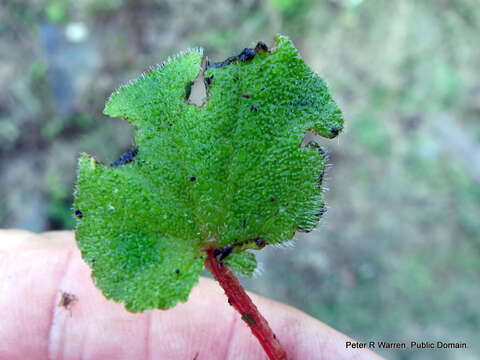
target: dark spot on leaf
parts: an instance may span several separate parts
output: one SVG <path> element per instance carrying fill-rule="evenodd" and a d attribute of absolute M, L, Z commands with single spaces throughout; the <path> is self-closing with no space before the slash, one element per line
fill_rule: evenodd
<path fill-rule="evenodd" d="M 244 62 L 252 60 L 255 57 L 256 53 L 263 52 L 268 52 L 268 48 L 265 43 L 259 41 L 255 48 L 247 48 L 243 49 L 239 55 L 230 57 L 225 60 L 221 62 L 215 63 L 210 63 L 209 60 L 206 64 L 206 70 L 212 67 L 215 68 L 227 66 L 236 61 L 240 61 Z"/>
<path fill-rule="evenodd" d="M 191 94 L 192 87 L 194 83 L 195 82 L 189 81 L 188 81 L 185 86 L 185 99 L 189 99 L 189 98 Z"/>
<path fill-rule="evenodd" d="M 213 63 L 208 62 L 206 65 L 206 70 L 208 70 L 210 68 L 218 68 L 226 66 L 231 64 L 236 58 L 236 56 L 234 57 L 230 57 L 225 60 L 221 62 Z"/>
<path fill-rule="evenodd" d="M 75 212 L 74 211 L 76 217 L 81 218 L 83 217 L 83 214 L 80 210 L 76 209 Z"/>
<path fill-rule="evenodd" d="M 196 177 L 193 176 L 188 179 L 192 182 L 196 181 Z"/>
<path fill-rule="evenodd" d="M 256 49 L 245 48 L 238 56 L 238 60 L 244 62 L 248 61 L 254 58 L 254 57 L 256 53 Z"/>
<path fill-rule="evenodd" d="M 221 249 L 215 249 L 214 251 L 214 255 L 219 263 L 220 263 L 231 253 L 233 249 L 233 245 L 229 244 L 231 245 L 227 245 L 225 248 Z"/>
<path fill-rule="evenodd" d="M 251 104 L 250 111 L 254 112 L 253 111 L 257 112 L 258 110 L 258 108 L 256 106 L 252 105 Z"/>
<path fill-rule="evenodd" d="M 264 91 L 265 90 L 264 86 L 262 89 L 261 87 L 261 91 Z"/>
<path fill-rule="evenodd" d="M 307 229 L 300 227 L 296 228 L 299 229 L 297 230 L 301 232 L 308 233 L 310 232 L 314 229 Z"/>
<path fill-rule="evenodd" d="M 260 237 L 255 238 L 254 240 L 256 244 L 259 248 L 263 248 L 266 244 L 264 239 Z"/>
<path fill-rule="evenodd" d="M 322 204 L 321 208 L 320 209 L 316 214 L 315 212 L 315 216 L 319 218 L 324 215 L 327 210 L 326 206 L 324 205 L 326 204 Z"/>
<path fill-rule="evenodd" d="M 207 85 L 210 85 L 214 77 L 214 74 L 213 74 L 210 76 L 205 78 L 205 81 Z"/>
<path fill-rule="evenodd" d="M 323 181 L 324 175 L 324 171 L 322 171 L 319 176 L 319 178 L 318 183 L 319 183 L 318 187 L 321 188 Z"/>
<path fill-rule="evenodd" d="M 118 166 L 124 165 L 133 161 L 134 161 L 135 158 L 138 152 L 138 148 L 135 146 L 129 150 L 121 155 L 119 159 L 114 162 L 110 165 L 113 168 L 120 167 Z"/>
<path fill-rule="evenodd" d="M 325 160 L 325 154 L 326 156 L 325 152 L 322 147 L 319 147 L 318 150 L 323 160 Z"/>
<path fill-rule="evenodd" d="M 233 249 L 233 245 L 228 245 L 228 246 L 224 248 L 222 255 L 222 260 L 228 256 L 232 251 Z"/>
<path fill-rule="evenodd" d="M 273 196 L 271 196 L 270 199 L 271 202 L 275 202 L 275 197 Z"/>
<path fill-rule="evenodd" d="M 234 82 L 237 82 L 239 79 L 236 75 L 233 79 Z"/>
<path fill-rule="evenodd" d="M 93 265 L 97 264 L 96 263 L 96 259 L 94 258 L 92 258 L 91 263 Z"/>
<path fill-rule="evenodd" d="M 310 141 L 306 146 L 307 147 L 313 147 L 317 149 L 321 156 L 324 161 L 325 159 L 325 152 L 324 150 L 318 143 L 314 141 Z"/>
<path fill-rule="evenodd" d="M 244 98 L 249 98 L 252 96 L 248 93 L 242 93 L 241 97 L 242 96 Z"/>
<path fill-rule="evenodd" d="M 245 227 L 246 227 L 247 223 L 247 221 L 245 218 L 242 223 L 242 226 Z"/>
<path fill-rule="evenodd" d="M 179 268 L 178 270 L 177 268 L 175 271 L 176 274 L 179 274 L 180 272 Z"/>
<path fill-rule="evenodd" d="M 242 320 L 246 322 L 249 326 L 257 328 L 256 324 L 255 320 L 251 314 L 249 313 L 251 312 L 244 312 L 242 315 Z"/>
<path fill-rule="evenodd" d="M 339 129 L 335 127 L 334 126 L 331 130 L 331 134 L 332 132 L 333 136 L 337 136 L 340 130 L 341 129 Z"/>
<path fill-rule="evenodd" d="M 255 48 L 256 52 L 268 52 L 268 48 L 266 44 L 264 42 L 260 41 L 259 41 L 256 46 Z"/>

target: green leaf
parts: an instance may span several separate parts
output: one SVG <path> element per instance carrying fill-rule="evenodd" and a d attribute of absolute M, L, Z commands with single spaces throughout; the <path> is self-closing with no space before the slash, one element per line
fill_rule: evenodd
<path fill-rule="evenodd" d="M 223 264 L 229 267 L 235 271 L 239 273 L 247 276 L 251 278 L 257 266 L 257 263 L 254 254 L 247 252 L 240 253 L 233 253 L 226 258 Z"/>
<path fill-rule="evenodd" d="M 132 311 L 142 311 L 153 308 L 165 309 L 187 300 L 190 290 L 196 283 L 203 266 L 204 250 L 212 247 L 220 249 L 232 248 L 233 252 L 224 258 L 241 272 L 249 274 L 253 271 L 254 255 L 237 256 L 243 251 L 290 240 L 297 229 L 309 230 L 315 227 L 324 209 L 321 182 L 324 166 L 323 153 L 316 144 L 300 146 L 306 130 L 310 130 L 331 139 L 342 130 L 343 119 L 323 80 L 306 66 L 291 41 L 283 36 L 276 36 L 277 47 L 269 50 L 261 43 L 254 49 L 246 49 L 238 56 L 202 69 L 203 53 L 198 49 L 191 50 L 144 74 L 138 79 L 125 85 L 112 95 L 105 108 L 105 114 L 126 119 L 137 127 L 136 149 L 125 155 L 119 166 L 108 167 L 85 155 L 80 158 L 74 205 L 77 218 L 77 241 L 83 257 L 92 267 L 94 281 L 107 297 L 122 302 Z M 188 101 L 191 85 L 203 70 L 207 89 L 207 98 L 203 106 L 198 107 Z"/>

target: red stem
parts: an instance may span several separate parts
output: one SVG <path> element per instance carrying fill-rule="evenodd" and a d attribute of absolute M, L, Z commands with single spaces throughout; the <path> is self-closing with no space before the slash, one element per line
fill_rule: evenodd
<path fill-rule="evenodd" d="M 221 263 L 219 263 L 214 255 L 214 248 L 206 249 L 207 257 L 205 261 L 205 265 L 224 290 L 228 298 L 228 302 L 241 314 L 242 318 L 250 328 L 252 332 L 257 338 L 270 360 L 287 360 L 286 354 L 281 345 L 272 331 L 264 317 L 260 313 L 237 279 L 229 268 Z"/>

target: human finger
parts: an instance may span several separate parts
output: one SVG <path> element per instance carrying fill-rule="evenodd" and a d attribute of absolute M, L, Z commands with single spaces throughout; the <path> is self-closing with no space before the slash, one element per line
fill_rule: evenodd
<path fill-rule="evenodd" d="M 265 359 L 263 351 L 239 315 L 228 304 L 221 288 L 210 279 L 201 278 L 198 286 L 194 288 L 187 303 L 178 305 L 168 311 L 154 310 L 139 314 L 128 313 L 122 305 L 106 299 L 94 285 L 90 277 L 90 269 L 83 261 L 76 246 L 72 232 L 50 232 L 39 235 L 23 231 L 4 230 L 0 232 L 0 344 L 0 358 L 17 359 L 33 358 L 58 359 L 206 359 Z M 346 349 L 347 337 L 298 310 L 266 298 L 251 294 L 253 300 L 266 318 L 287 352 L 289 359 L 380 359 L 374 354 L 365 350 Z M 59 306 L 63 294 L 70 294 L 74 300 L 65 306 Z"/>

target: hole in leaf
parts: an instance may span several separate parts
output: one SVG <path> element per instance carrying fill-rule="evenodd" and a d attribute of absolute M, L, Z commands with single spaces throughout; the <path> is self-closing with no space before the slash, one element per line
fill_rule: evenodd
<path fill-rule="evenodd" d="M 309 130 L 310 131 L 306 131 L 300 143 L 300 148 L 305 148 L 309 146 L 311 142 L 317 142 L 319 137 L 314 132 Z"/>
<path fill-rule="evenodd" d="M 139 147 L 135 146 L 130 149 L 121 155 L 119 159 L 114 162 L 110 165 L 113 168 L 119 167 L 119 166 L 127 164 L 135 160 L 135 158 L 138 152 L 138 148 Z"/>
<path fill-rule="evenodd" d="M 207 92 L 206 85 L 204 77 L 204 71 L 206 59 L 204 58 L 202 62 L 202 69 L 199 73 L 196 79 L 190 84 L 189 95 L 187 92 L 187 102 L 200 108 L 204 104 L 207 98 Z"/>
<path fill-rule="evenodd" d="M 305 132 L 304 136 L 301 141 L 299 147 L 302 149 L 313 147 L 317 149 L 318 151 L 322 153 L 322 157 L 323 157 L 325 162 L 327 159 L 327 154 L 326 154 L 324 149 L 326 149 L 328 144 L 329 139 L 327 139 L 321 136 L 316 134 L 313 130 L 309 130 Z"/>

